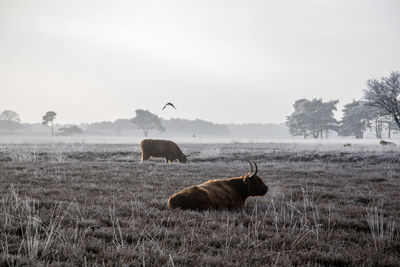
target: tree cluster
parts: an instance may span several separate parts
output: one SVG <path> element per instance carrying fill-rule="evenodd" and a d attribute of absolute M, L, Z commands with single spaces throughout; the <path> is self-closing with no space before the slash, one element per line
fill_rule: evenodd
<path fill-rule="evenodd" d="M 300 99 L 295 102 L 293 106 L 295 110 L 291 115 L 287 117 L 287 124 L 289 128 L 291 135 L 296 136 L 302 136 L 305 138 L 309 137 L 318 138 L 323 138 L 323 133 L 327 134 L 329 130 L 337 130 L 338 123 L 334 117 L 333 111 L 337 110 L 336 106 L 339 100 L 334 100 L 327 102 L 323 102 L 322 99 L 314 99 L 310 100 L 304 99 Z"/>
<path fill-rule="evenodd" d="M 0 113 L 0 128 L 7 128 L 10 133 L 13 132 L 14 129 L 21 127 L 20 122 L 20 118 L 18 114 L 14 111 L 10 110 L 4 110 L 4 111 Z"/>
<path fill-rule="evenodd" d="M 295 110 L 291 115 L 287 117 L 287 124 L 291 135 L 296 136 L 302 136 L 306 138 L 310 136 L 314 138 L 322 138 L 324 130 L 326 133 L 331 130 L 335 131 L 341 136 L 354 136 L 358 139 L 363 138 L 364 132 L 368 129 L 373 129 L 377 138 L 382 138 L 382 131 L 385 126 L 388 131 L 388 136 L 390 139 L 391 131 L 400 129 L 400 72 L 392 72 L 388 77 L 384 77 L 379 80 L 375 79 L 371 79 L 367 81 L 367 88 L 364 92 L 364 100 L 354 100 L 344 106 L 342 120 L 336 121 L 332 114 L 336 109 L 337 100 L 324 103 L 321 99 L 314 99 L 310 100 L 304 99 L 297 100 L 293 105 Z"/>

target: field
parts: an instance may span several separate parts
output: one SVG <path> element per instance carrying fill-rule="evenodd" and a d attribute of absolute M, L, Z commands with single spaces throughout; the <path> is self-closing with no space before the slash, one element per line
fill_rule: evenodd
<path fill-rule="evenodd" d="M 358 144 L 348 147 L 338 144 L 241 143 L 221 144 L 181 144 L 182 151 L 190 155 L 188 164 L 165 164 L 161 159 L 140 163 L 140 150 L 138 145 L 124 144 L 51 143 L 47 144 L 0 144 L 0 266 L 80 265 L 183 266 L 285 266 L 296 265 L 361 266 L 400 266 L 400 148 Z M 269 187 L 269 192 L 263 197 L 250 199 L 245 209 L 201 212 L 167 209 L 167 201 L 170 195 L 185 187 L 212 179 L 239 176 L 249 172 L 248 159 L 255 160 L 259 167 L 259 175 Z"/>

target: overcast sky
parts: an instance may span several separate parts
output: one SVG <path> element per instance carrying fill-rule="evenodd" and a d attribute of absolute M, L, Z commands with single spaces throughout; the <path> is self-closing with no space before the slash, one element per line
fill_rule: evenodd
<path fill-rule="evenodd" d="M 0 110 L 9 109 L 16 111 L 24 122 L 39 122 L 46 111 L 53 110 L 58 113 L 56 123 L 90 122 L 133 117 L 137 108 L 147 109 L 164 118 L 202 119 L 220 123 L 269 122 L 284 122 L 293 109 L 292 104 L 299 98 L 322 98 L 326 101 L 337 98 L 340 102 L 339 109 L 348 102 L 362 97 L 367 79 L 384 77 L 391 71 L 400 70 L 400 0 L 337 0 L 215 1 L 112 1 L 0 0 Z M 173 102 L 178 109 L 160 110 L 166 102 Z"/>

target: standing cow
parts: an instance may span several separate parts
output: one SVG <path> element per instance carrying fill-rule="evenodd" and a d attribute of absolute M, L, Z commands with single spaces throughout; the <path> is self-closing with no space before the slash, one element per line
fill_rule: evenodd
<path fill-rule="evenodd" d="M 148 160 L 151 157 L 158 157 L 165 158 L 166 163 L 175 161 L 176 160 L 181 163 L 187 163 L 187 158 L 181 150 L 176 143 L 168 140 L 162 140 L 146 139 L 141 141 L 141 152 L 142 150 L 141 162 Z"/>
<path fill-rule="evenodd" d="M 253 161 L 255 168 L 254 172 L 250 161 L 251 170 L 248 174 L 238 177 L 223 179 L 210 180 L 204 183 L 186 188 L 176 193 L 169 198 L 168 203 L 168 208 L 176 208 L 197 210 L 230 209 L 244 207 L 248 197 L 257 196 L 263 196 L 268 192 L 268 188 L 257 174 L 258 170 L 256 163 Z"/>

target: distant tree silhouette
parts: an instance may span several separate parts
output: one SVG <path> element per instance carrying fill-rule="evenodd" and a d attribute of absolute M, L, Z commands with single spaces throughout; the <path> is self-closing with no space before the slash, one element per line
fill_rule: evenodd
<path fill-rule="evenodd" d="M 88 125 L 88 129 L 93 130 L 104 130 L 104 129 L 108 130 L 113 128 L 113 122 L 109 121 L 103 121 L 101 122 L 95 122 Z"/>
<path fill-rule="evenodd" d="M 7 122 L 9 132 L 13 132 L 14 127 L 15 126 L 13 125 L 17 123 L 21 121 L 20 120 L 19 116 L 15 111 L 9 110 L 4 110 L 4 111 L 0 113 L 0 120 L 3 120 Z"/>
<path fill-rule="evenodd" d="M 369 105 L 377 107 L 384 110 L 391 115 L 397 126 L 400 130 L 400 101 L 399 97 L 400 93 L 400 72 L 391 72 L 389 77 L 384 77 L 379 80 L 375 79 L 371 79 L 367 81 L 367 85 L 368 89 L 364 91 L 364 97 Z"/>
<path fill-rule="evenodd" d="M 42 124 L 44 125 L 48 125 L 49 122 L 51 122 L 52 134 L 53 137 L 54 135 L 54 131 L 53 122 L 56 117 L 57 114 L 53 111 L 48 111 L 42 118 L 43 120 Z"/>
<path fill-rule="evenodd" d="M 119 136 L 122 134 L 123 130 L 130 129 L 136 129 L 135 125 L 133 125 L 129 119 L 118 119 L 113 122 L 113 126 L 116 134 Z"/>
<path fill-rule="evenodd" d="M 57 130 L 60 131 L 57 133 L 58 135 L 69 136 L 76 134 L 83 134 L 83 130 L 80 128 L 74 125 L 73 126 L 67 127 L 63 127 Z"/>
<path fill-rule="evenodd" d="M 365 102 L 352 100 L 354 101 L 345 105 L 343 111 L 343 115 L 339 131 L 339 135 L 344 136 L 354 136 L 358 139 L 362 139 L 364 131 L 368 128 L 371 128 L 371 124 L 370 121 L 374 118 L 374 114 L 371 110 L 371 106 L 367 106 Z"/>
<path fill-rule="evenodd" d="M 145 136 L 147 137 L 150 129 L 156 129 L 160 131 L 165 131 L 165 128 L 162 126 L 161 119 L 156 115 L 147 110 L 138 109 L 134 112 L 136 112 L 136 116 L 135 117 L 131 119 L 131 122 L 135 124 L 141 129 L 142 129 Z"/>
<path fill-rule="evenodd" d="M 170 131 L 180 132 L 194 134 L 201 134 L 222 135 L 228 135 L 229 131 L 227 126 L 222 124 L 216 124 L 211 122 L 198 119 L 194 120 L 180 119 L 172 119 L 168 120 L 162 120 L 162 123 L 165 128 Z"/>
<path fill-rule="evenodd" d="M 331 130 L 337 131 L 338 123 L 333 115 L 333 111 L 336 110 L 336 106 L 339 100 L 330 101 L 325 103 L 320 99 L 314 99 L 310 100 L 304 99 L 298 99 L 294 104 L 295 111 L 291 115 L 287 117 L 287 125 L 288 125 L 290 134 L 294 136 L 302 136 L 306 138 L 311 135 L 314 138 L 323 138 L 323 131 L 327 132 Z"/>

